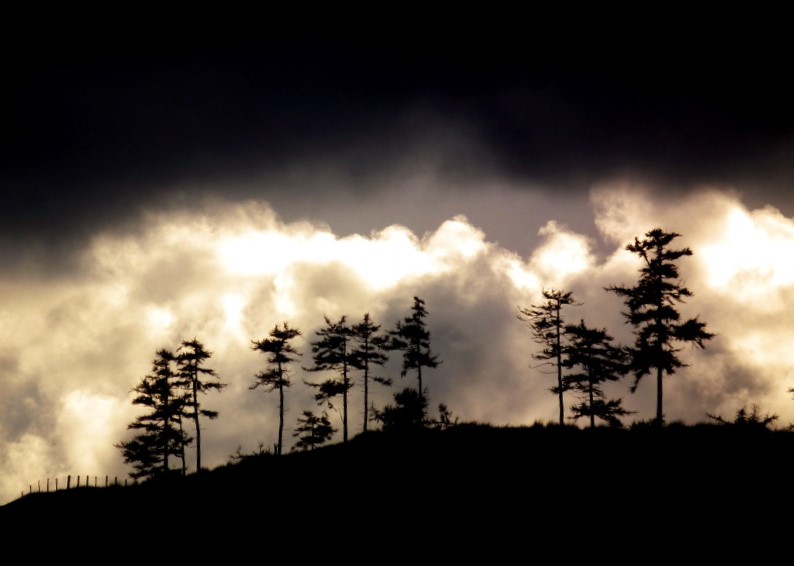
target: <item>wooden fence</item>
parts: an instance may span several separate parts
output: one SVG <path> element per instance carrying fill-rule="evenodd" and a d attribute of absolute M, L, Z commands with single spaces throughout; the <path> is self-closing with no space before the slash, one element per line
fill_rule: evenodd
<path fill-rule="evenodd" d="M 88 487 L 100 487 L 99 476 L 95 476 L 85 475 L 84 477 L 79 475 L 74 476 L 68 475 L 64 478 L 47 478 L 43 489 L 42 486 L 42 481 L 38 480 L 34 490 L 34 484 L 30 484 L 28 493 L 57 491 L 64 489 L 68 490 L 73 488 Z M 102 487 L 116 486 L 120 485 L 117 475 L 110 481 L 110 476 L 106 475 Z M 126 487 L 129 481 L 125 478 L 123 484 Z M 20 497 L 24 497 L 25 493 L 23 490 Z"/>

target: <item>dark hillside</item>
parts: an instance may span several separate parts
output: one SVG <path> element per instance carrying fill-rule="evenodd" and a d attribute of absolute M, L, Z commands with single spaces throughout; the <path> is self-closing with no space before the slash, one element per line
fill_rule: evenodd
<path fill-rule="evenodd" d="M 83 488 L 46 494 L 33 493 L 0 508 L 0 519 L 7 521 L 45 519 L 60 523 L 76 516 L 146 524 L 154 517 L 190 518 L 200 516 L 222 528 L 290 526 L 289 536 L 319 528 L 315 536 L 331 533 L 335 525 L 374 532 L 402 525 L 408 530 L 480 525 L 487 529 L 551 529 L 556 522 L 588 524 L 597 530 L 620 523 L 624 533 L 669 516 L 682 529 L 722 521 L 753 521 L 776 507 L 788 509 L 794 434 L 787 431 L 745 431 L 723 425 L 669 426 L 661 431 L 651 428 L 582 430 L 570 427 L 544 426 L 500 428 L 466 423 L 444 431 L 425 431 L 404 435 L 375 432 L 311 452 L 255 456 L 199 474 L 123 487 Z"/>

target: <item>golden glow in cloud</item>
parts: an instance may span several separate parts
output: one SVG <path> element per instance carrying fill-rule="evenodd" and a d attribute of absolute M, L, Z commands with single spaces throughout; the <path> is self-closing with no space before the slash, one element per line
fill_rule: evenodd
<path fill-rule="evenodd" d="M 537 274 L 544 282 L 544 287 L 559 287 L 566 284 L 572 276 L 583 272 L 591 268 L 594 263 L 594 258 L 591 253 L 588 238 L 582 235 L 573 233 L 560 226 L 554 221 L 550 221 L 537 232 L 545 238 L 540 247 L 533 253 L 530 263 L 531 272 Z"/>
<path fill-rule="evenodd" d="M 684 234 L 676 243 L 693 248 L 694 257 L 682 259 L 682 275 L 695 296 L 681 308 L 686 316 L 700 315 L 719 336 L 704 352 L 684 352 L 692 367 L 670 378 L 668 418 L 701 421 L 706 411 L 728 413 L 747 402 L 758 402 L 788 422 L 794 411 L 785 389 L 794 385 L 794 361 L 788 347 L 794 340 L 788 314 L 794 302 L 794 222 L 773 209 L 747 210 L 733 193 L 709 190 L 666 203 L 630 186 L 601 186 L 592 193 L 595 223 L 608 247 L 601 258 L 595 251 L 596 237 L 569 230 L 562 222 L 546 219 L 527 229 L 541 237 L 539 245 L 524 256 L 489 241 L 483 232 L 462 216 L 452 217 L 435 230 L 419 236 L 401 225 L 388 226 L 368 234 L 336 235 L 326 226 L 307 222 L 283 223 L 267 205 L 214 203 L 202 212 L 151 214 L 136 233 L 99 235 L 85 251 L 81 273 L 66 280 L 0 281 L 5 301 L 0 308 L 0 359 L 5 371 L 0 397 L 6 401 L 0 434 L 1 501 L 15 496 L 31 482 L 59 474 L 124 475 L 126 470 L 113 443 L 128 437 L 126 426 L 136 414 L 128 391 L 148 372 L 157 348 L 176 348 L 180 340 L 198 337 L 214 354 L 210 364 L 229 387 L 206 401 L 221 414 L 207 426 L 203 448 L 208 466 L 223 464 L 238 445 L 252 450 L 258 441 L 272 446 L 276 415 L 274 398 L 247 389 L 264 362 L 249 345 L 285 319 L 303 332 L 304 365 L 310 364 L 309 342 L 326 315 L 357 321 L 366 311 L 387 329 L 406 314 L 414 294 L 426 299 L 434 348 L 444 362 L 427 377 L 432 400 L 446 403 L 462 419 L 519 424 L 554 418 L 555 404 L 547 377 L 530 368 L 535 346 L 525 325 L 516 320 L 516 306 L 540 302 L 542 288 L 567 288 L 586 303 L 571 314 L 628 339 L 630 332 L 621 321 L 619 299 L 602 291 L 605 285 L 634 283 L 639 265 L 623 246 L 656 225 Z M 298 368 L 287 400 L 292 416 L 317 407 Z M 615 389 L 630 409 L 642 409 L 651 397 L 645 385 L 632 397 L 625 382 Z M 401 388 L 414 383 L 399 378 L 399 359 L 383 369 Z M 393 391 L 383 389 L 375 402 L 382 407 Z M 361 415 L 355 398 L 352 422 Z"/>
<path fill-rule="evenodd" d="M 26 433 L 16 440 L 2 442 L 3 453 L 0 457 L 3 472 L 0 476 L 0 505 L 29 491 L 38 489 L 43 470 L 53 470 L 53 456 L 49 441 L 42 436 Z M 44 485 L 41 490 L 46 489 L 46 478 L 43 478 Z M 0 427 L 0 433 L 5 432 Z M 56 471 L 62 474 L 62 469 Z"/>
<path fill-rule="evenodd" d="M 14 495 L 18 483 L 60 474 L 124 475 L 119 451 L 112 446 L 127 436 L 126 426 L 136 414 L 128 391 L 147 373 L 157 348 L 176 348 L 180 340 L 197 336 L 214 352 L 213 366 L 230 387 L 209 402 L 223 413 L 234 413 L 236 418 L 209 423 L 206 438 L 209 465 L 222 463 L 235 446 L 212 447 L 212 438 L 250 446 L 264 434 L 272 433 L 269 397 L 249 392 L 247 387 L 254 374 L 261 369 L 262 359 L 250 349 L 250 340 L 264 336 L 274 323 L 286 320 L 302 330 L 309 341 L 325 315 L 359 317 L 369 311 L 388 326 L 405 313 L 415 292 L 453 278 L 489 254 L 506 255 L 485 241 L 485 235 L 461 216 L 450 219 L 433 232 L 419 236 L 402 226 L 390 226 L 366 235 L 335 236 L 326 227 L 305 222 L 283 224 L 268 206 L 253 202 L 240 205 L 215 203 L 203 213 L 152 214 L 137 233 L 99 235 L 85 252 L 80 276 L 61 282 L 4 283 L 8 300 L 3 306 L 3 343 L 15 362 L 15 382 L 36 385 L 40 396 L 51 408 L 45 412 L 35 404 L 25 414 L 31 428 L 46 430 L 54 448 L 47 451 L 32 451 L 28 464 L 17 466 L 2 497 Z M 295 405 L 314 406 L 310 392 L 301 391 L 301 376 L 296 377 Z M 8 448 L 11 436 L 32 441 L 38 435 L 5 433 L 4 454 L 20 454 Z M 481 279 L 490 277 L 477 269 L 472 274 Z M 244 418 L 239 406 L 250 407 Z"/>
<path fill-rule="evenodd" d="M 736 204 L 725 215 L 721 223 L 714 225 L 713 243 L 704 244 L 701 250 L 708 283 L 714 290 L 723 290 L 731 300 L 754 306 L 754 308 L 775 310 L 780 307 L 781 292 L 794 286 L 794 261 L 789 261 L 794 255 L 794 224 L 777 210 L 772 208 L 749 211 Z"/>
<path fill-rule="evenodd" d="M 58 434 L 62 437 L 69 461 L 77 473 L 82 470 L 98 475 L 99 471 L 109 467 L 107 446 L 117 442 L 117 432 L 120 426 L 126 426 L 128 416 L 132 413 L 124 400 L 118 396 L 98 394 L 82 389 L 76 389 L 66 394 L 61 402 L 61 411 L 57 419 Z"/>
<path fill-rule="evenodd" d="M 794 356 L 789 345 L 794 343 L 794 329 L 790 324 L 790 311 L 794 303 L 794 266 L 787 258 L 794 257 L 794 221 L 771 207 L 749 211 L 733 192 L 708 189 L 674 199 L 650 198 L 649 194 L 617 186 L 612 188 L 600 187 L 592 196 L 595 210 L 604 212 L 596 217 L 596 223 L 607 238 L 629 234 L 641 235 L 646 231 L 657 226 L 683 234 L 675 242 L 678 247 L 690 246 L 694 255 L 680 261 L 682 278 L 695 295 L 681 308 L 690 316 L 699 315 L 718 336 L 702 355 L 709 359 L 707 367 L 686 372 L 673 378 L 689 382 L 684 385 L 690 393 L 709 389 L 714 381 L 722 384 L 721 406 L 699 411 L 729 412 L 743 405 L 756 402 L 786 418 L 794 413 L 786 389 L 794 385 Z M 623 250 L 616 250 L 602 270 L 612 274 L 625 273 L 618 281 L 631 282 L 631 276 L 625 271 L 633 264 L 638 267 L 636 258 Z M 743 375 L 725 379 L 725 371 L 737 372 Z M 738 384 L 741 380 L 753 386 L 743 387 Z M 685 352 L 685 356 L 694 356 L 694 352 Z"/>
<path fill-rule="evenodd" d="M 291 230 L 272 222 L 270 211 L 263 211 L 264 223 L 253 222 L 243 229 L 236 227 L 232 235 L 221 234 L 216 249 L 221 263 L 231 274 L 259 276 L 280 274 L 295 264 L 327 265 L 337 263 L 344 266 L 360 277 L 372 288 L 382 290 L 392 287 L 407 278 L 436 274 L 454 266 L 458 258 L 469 259 L 485 249 L 484 234 L 470 225 L 464 217 L 457 217 L 442 224 L 437 231 L 424 241 L 402 226 L 390 226 L 369 236 L 353 235 L 340 239 L 324 229 L 306 227 L 302 230 Z"/>

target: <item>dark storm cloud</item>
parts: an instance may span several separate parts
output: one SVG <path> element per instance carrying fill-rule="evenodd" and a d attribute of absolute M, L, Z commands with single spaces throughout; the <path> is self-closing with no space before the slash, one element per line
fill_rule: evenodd
<path fill-rule="evenodd" d="M 342 42 L 288 40 L 212 42 L 180 37 L 130 40 L 105 37 L 100 41 L 61 36 L 37 44 L 27 56 L 10 59 L 3 103 L 7 116 L 3 139 L 0 224 L 5 255 L 10 256 L 21 240 L 52 250 L 108 226 L 117 228 L 143 208 L 190 206 L 207 193 L 228 198 L 256 197 L 276 203 L 325 198 L 342 183 L 357 195 L 380 191 L 384 180 L 402 175 L 431 160 L 438 175 L 454 180 L 505 179 L 551 190 L 583 190 L 613 175 L 629 175 L 653 181 L 665 188 L 732 181 L 775 189 L 791 181 L 792 128 L 791 89 L 780 70 L 774 40 L 752 46 L 660 45 L 645 49 L 589 36 L 593 44 L 581 49 L 563 45 L 568 38 L 539 37 L 480 41 L 445 40 Z M 287 182 L 297 170 L 300 186 Z M 625 51 L 634 49 L 640 57 L 626 57 Z"/>
<path fill-rule="evenodd" d="M 701 315 L 719 335 L 704 353 L 686 349 L 690 368 L 671 379 L 665 407 L 671 420 L 698 421 L 707 409 L 727 416 L 751 400 L 791 420 L 789 337 L 794 273 L 780 257 L 790 257 L 794 231 L 780 187 L 791 181 L 791 91 L 777 62 L 786 54 L 773 33 L 760 43 L 682 40 L 680 25 L 649 34 L 641 25 L 621 39 L 601 30 L 583 36 L 535 21 L 515 37 L 417 38 L 409 27 L 401 37 L 356 43 L 285 40 L 164 40 L 137 31 L 135 37 L 88 39 L 76 33 L 3 45 L 5 82 L 0 99 L 5 115 L 0 156 L 0 269 L 3 286 L 0 404 L 0 503 L 36 478 L 80 470 L 121 475 L 126 471 L 113 444 L 124 437 L 135 412 L 128 391 L 148 371 L 155 350 L 197 335 L 214 351 L 213 364 L 229 387 L 211 401 L 222 417 L 207 427 L 207 458 L 212 466 L 224 462 L 238 444 L 246 450 L 275 439 L 276 398 L 247 388 L 265 363 L 249 345 L 283 319 L 305 332 L 299 346 L 309 366 L 309 344 L 324 315 L 357 319 L 367 311 L 387 329 L 409 313 L 412 295 L 426 298 L 434 347 L 444 363 L 426 376 L 432 402 L 445 402 L 460 418 L 521 425 L 557 416 L 548 376 L 531 367 L 534 348 L 528 329 L 515 318 L 516 306 L 537 303 L 543 287 L 571 288 L 584 304 L 570 315 L 610 329 L 622 343 L 632 339 L 617 297 L 604 293 L 603 286 L 633 282 L 638 265 L 622 250 L 627 242 L 657 224 L 683 233 L 696 254 L 681 271 L 697 295 L 685 305 L 687 316 Z M 653 382 L 646 380 L 634 396 L 622 382 L 613 389 L 641 419 L 653 413 Z M 318 408 L 296 367 L 287 434 L 302 408 Z M 400 387 L 415 384 L 413 375 L 400 380 L 397 356 L 384 370 Z M 725 182 L 737 193 L 692 191 L 688 187 Z M 378 407 L 389 401 L 393 390 L 377 389 Z M 46 264 L 44 277 L 18 272 Z"/>

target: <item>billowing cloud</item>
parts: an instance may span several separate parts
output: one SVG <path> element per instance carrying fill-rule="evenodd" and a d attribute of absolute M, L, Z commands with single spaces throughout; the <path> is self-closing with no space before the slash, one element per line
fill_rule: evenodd
<path fill-rule="evenodd" d="M 566 225 L 562 217 L 528 226 L 536 245 L 523 256 L 493 240 L 467 217 L 453 215 L 424 234 L 395 223 L 367 233 L 336 234 L 328 225 L 307 221 L 286 222 L 266 203 L 209 201 L 199 208 L 147 214 L 137 230 L 99 233 L 80 253 L 78 266 L 67 278 L 15 277 L 0 282 L 5 301 L 0 309 L 0 365 L 4 373 L 0 386 L 0 498 L 10 499 L 42 478 L 70 475 L 123 476 L 126 472 L 114 443 L 128 437 L 126 426 L 135 416 L 129 391 L 148 371 L 157 348 L 177 348 L 181 339 L 199 338 L 213 353 L 210 363 L 228 387 L 203 399 L 221 415 L 204 430 L 203 460 L 211 467 L 225 462 L 239 445 L 245 452 L 275 442 L 277 423 L 276 396 L 248 389 L 265 360 L 251 349 L 251 340 L 264 337 L 274 324 L 286 321 L 304 333 L 296 345 L 304 354 L 303 365 L 310 366 L 310 343 L 325 317 L 357 320 L 367 312 L 387 329 L 408 313 L 414 295 L 425 299 L 433 348 L 443 363 L 426 376 L 432 406 L 444 401 L 460 419 L 519 424 L 555 418 L 556 399 L 548 392 L 553 377 L 535 369 L 530 331 L 516 316 L 518 307 L 540 302 L 542 288 L 569 288 L 583 305 L 569 308 L 568 318 L 608 328 L 622 343 L 631 341 L 631 332 L 622 319 L 620 298 L 604 291 L 604 286 L 636 282 L 638 262 L 623 246 L 656 225 L 683 234 L 675 243 L 692 249 L 695 255 L 681 260 L 682 278 L 695 295 L 680 308 L 685 316 L 700 316 L 718 336 L 702 351 L 686 348 L 681 354 L 690 366 L 667 380 L 665 408 L 668 420 L 701 421 L 709 411 L 728 415 L 744 404 L 756 402 L 789 422 L 794 414 L 786 389 L 794 384 L 794 359 L 788 348 L 794 336 L 787 319 L 794 296 L 794 273 L 786 259 L 794 254 L 794 221 L 771 207 L 750 210 L 733 191 L 702 189 L 669 201 L 630 185 L 615 184 L 598 186 L 590 195 L 598 237 Z M 297 368 L 287 398 L 287 441 L 302 410 L 317 407 L 304 380 L 318 377 Z M 640 419 L 652 416 L 654 390 L 649 377 L 632 396 L 628 380 L 611 388 Z M 399 378 L 399 360 L 394 356 L 383 370 L 401 386 L 414 385 L 414 377 Z M 354 433 L 362 424 L 361 394 L 357 388 L 352 397 L 351 426 Z M 393 390 L 376 388 L 375 404 L 387 403 Z"/>
<path fill-rule="evenodd" d="M 680 38 L 675 49 L 656 38 L 634 37 L 628 42 L 643 53 L 643 65 L 616 55 L 626 44 L 600 29 L 592 34 L 587 52 L 568 53 L 556 35 L 505 33 L 494 41 L 471 43 L 469 36 L 438 37 L 438 30 L 407 43 L 373 35 L 365 41 L 266 37 L 236 33 L 222 40 L 191 36 L 149 34 L 146 44 L 94 30 L 37 30 L 23 57 L 6 57 L 2 108 L 10 108 L 0 135 L 0 240 L 1 270 L 24 268 L 32 255 L 42 255 L 58 272 L 71 265 L 72 251 L 85 245 L 98 231 L 136 226 L 142 209 L 186 209 L 209 195 L 234 201 L 249 198 L 269 201 L 286 220 L 314 216 L 330 223 L 338 234 L 365 233 L 397 222 L 421 233 L 462 212 L 494 240 L 504 243 L 510 233 L 537 232 L 517 215 L 486 224 L 495 179 L 522 192 L 543 193 L 547 202 L 563 194 L 581 197 L 594 185 L 627 174 L 680 196 L 701 183 L 730 183 L 742 186 L 760 207 L 773 196 L 785 214 L 791 214 L 792 117 L 785 54 L 784 33 L 730 47 L 719 37 L 723 57 L 715 57 L 709 41 L 689 43 Z M 336 204 L 350 198 L 359 205 L 380 204 L 353 218 Z M 538 221 L 558 219 L 574 227 L 570 210 L 564 220 L 554 213 Z M 446 199 L 437 199 L 440 186 L 454 187 Z M 453 208 L 462 201 L 476 201 L 469 211 Z"/>
<path fill-rule="evenodd" d="M 794 377 L 794 357 L 788 352 L 794 333 L 790 327 L 789 314 L 794 292 L 792 272 L 785 258 L 794 252 L 794 222 L 770 206 L 749 210 L 732 190 L 704 189 L 673 201 L 626 186 L 594 190 L 592 198 L 597 214 L 596 223 L 604 236 L 616 242 L 628 242 L 657 226 L 683 235 L 673 242 L 678 247 L 689 247 L 694 254 L 679 261 L 684 284 L 695 294 L 680 309 L 687 316 L 700 316 L 717 335 L 702 353 L 686 348 L 681 356 L 693 366 L 673 377 L 669 389 L 669 416 L 674 418 L 679 410 L 681 418 L 698 417 L 697 412 L 731 412 L 743 405 L 756 402 L 789 419 L 793 409 L 785 391 Z M 618 250 L 603 263 L 604 271 L 624 271 L 634 260 L 626 250 Z M 613 275 L 612 282 L 631 283 L 632 279 L 618 279 Z"/>

